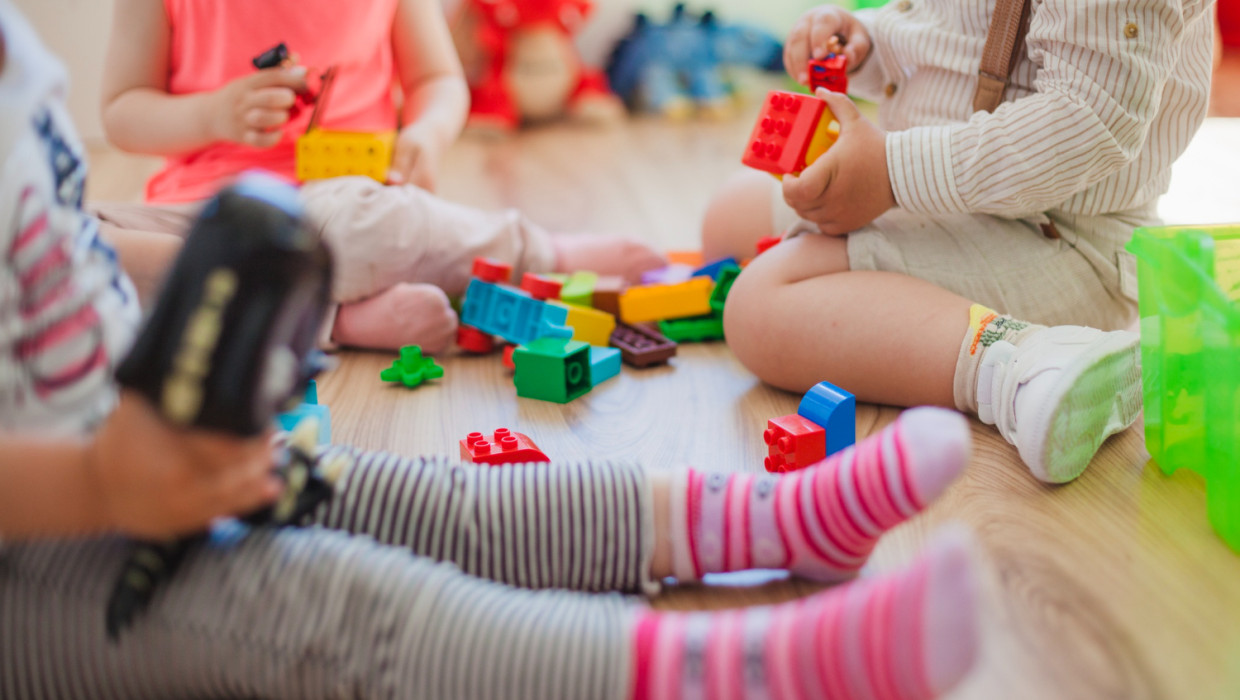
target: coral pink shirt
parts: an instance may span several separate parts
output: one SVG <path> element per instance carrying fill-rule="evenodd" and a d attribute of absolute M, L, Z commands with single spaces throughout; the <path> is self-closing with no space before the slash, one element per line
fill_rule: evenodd
<path fill-rule="evenodd" d="M 328 103 L 318 118 L 323 128 L 364 131 L 384 131 L 397 127 L 397 113 L 393 95 L 395 72 L 391 36 L 397 0 L 164 0 L 170 31 L 168 92 L 175 95 L 214 90 L 230 81 L 255 72 L 251 59 L 282 41 L 315 76 L 328 66 L 337 65 L 337 73 Z M 295 171 L 295 139 L 306 130 L 312 110 L 306 107 L 284 127 L 284 138 L 272 149 L 258 149 L 234 143 L 217 143 L 191 154 L 168 158 L 164 168 L 148 181 L 146 195 L 148 202 L 181 202 L 207 198 L 232 177 L 247 169 L 262 168 L 293 180 Z"/>

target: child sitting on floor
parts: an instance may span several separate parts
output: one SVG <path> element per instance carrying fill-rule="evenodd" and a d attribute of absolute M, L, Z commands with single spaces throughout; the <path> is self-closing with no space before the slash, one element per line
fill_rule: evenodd
<path fill-rule="evenodd" d="M 809 58 L 823 58 L 833 41 L 843 43 L 854 93 L 879 102 L 879 126 L 863 118 L 846 96 L 820 91 L 842 129 L 837 143 L 800 174 L 776 182 L 752 170 L 731 180 L 712 202 L 704 221 L 703 244 L 708 258 L 749 255 L 759 237 L 787 231 L 789 239 L 756 258 L 736 280 L 723 318 L 729 343 L 743 363 L 767 382 L 798 392 L 826 378 L 867 401 L 904 406 L 927 404 L 956 407 L 996 426 L 1040 480 L 1063 483 L 1081 474 L 1105 439 L 1134 422 L 1141 407 L 1138 337 L 1127 329 L 1137 320 L 1135 262 L 1124 247 L 1134 228 L 1157 223 L 1154 204 L 1169 182 L 1170 168 L 1205 118 L 1210 82 L 1212 0 L 1041 0 L 1024 6 L 1029 18 L 1021 25 L 1021 0 L 903 0 L 855 15 L 830 5 L 810 10 L 795 24 L 787 40 L 784 63 L 791 76 L 806 84 Z M 1006 75 L 977 75 L 995 8 L 1015 8 L 1016 26 L 1026 26 L 1004 94 Z"/>
<path fill-rule="evenodd" d="M 124 150 L 168 157 L 163 169 L 148 182 L 145 205 L 98 205 L 96 214 L 116 228 L 162 234 L 183 234 L 200 201 L 245 169 L 261 168 L 294 178 L 294 139 L 306 129 L 312 109 L 290 113 L 306 84 L 306 67 L 276 67 L 256 71 L 250 60 L 283 41 L 310 67 L 337 67 L 331 94 L 319 116 L 318 127 L 355 131 L 388 132 L 401 123 L 387 186 L 360 175 L 312 181 L 303 186 L 303 199 L 339 262 L 334 298 L 341 303 L 332 325 L 331 338 L 341 345 L 389 349 L 416 343 L 429 353 L 443 350 L 454 336 L 457 321 L 446 296 L 463 294 L 473 258 L 483 255 L 513 264 L 515 273 L 586 270 L 623 275 L 636 281 L 642 272 L 663 265 L 663 258 L 642 241 L 617 237 L 551 234 L 514 211 L 484 212 L 442 200 L 432 194 L 441 159 L 464 125 L 469 94 L 438 2 L 431 0 L 367 0 L 343 5 L 333 0 L 119 0 L 105 74 L 104 125 L 109 138 Z M 393 83 L 402 88 L 403 105 L 393 100 Z M 122 250 L 122 256 L 151 258 L 149 253 Z"/>

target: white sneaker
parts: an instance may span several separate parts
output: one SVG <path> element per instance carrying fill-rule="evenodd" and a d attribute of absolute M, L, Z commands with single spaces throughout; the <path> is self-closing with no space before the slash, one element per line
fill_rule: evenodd
<path fill-rule="evenodd" d="M 1131 426 L 1141 409 L 1139 335 L 1126 331 L 1107 332 L 1079 326 L 1055 326 L 1033 332 L 1018 347 L 1001 340 L 985 350 L 978 378 L 978 411 L 981 421 L 995 425 L 1006 440 L 1017 447 L 1019 454 L 1037 478 L 1054 484 L 1073 480 L 1085 470 L 1104 439 Z"/>

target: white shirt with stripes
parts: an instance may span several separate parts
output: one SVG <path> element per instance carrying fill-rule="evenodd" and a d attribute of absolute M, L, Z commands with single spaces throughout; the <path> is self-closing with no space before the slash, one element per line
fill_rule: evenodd
<path fill-rule="evenodd" d="M 880 125 L 887 130 L 887 160 L 896 202 L 907 211 L 926 213 L 985 213 L 1018 219 L 1051 209 L 1091 216 L 1148 207 L 1168 188 L 1170 169 L 1206 116 L 1212 62 L 1212 0 L 1033 0 L 1025 50 L 1019 54 L 1004 102 L 992 113 L 971 112 L 978 70 L 995 0 L 894 0 L 884 8 L 857 13 L 871 35 L 874 50 L 851 80 L 851 92 L 880 103 Z"/>

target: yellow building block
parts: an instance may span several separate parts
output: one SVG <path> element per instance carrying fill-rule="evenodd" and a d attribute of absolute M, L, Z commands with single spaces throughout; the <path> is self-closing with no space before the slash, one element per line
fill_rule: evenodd
<path fill-rule="evenodd" d="M 587 307 L 570 304 L 560 304 L 568 310 L 565 324 L 573 328 L 572 339 L 585 342 L 591 345 L 607 347 L 616 324 L 615 318 L 612 314 Z"/>
<path fill-rule="evenodd" d="M 350 175 L 361 175 L 370 177 L 382 183 L 387 182 L 387 174 L 392 160 L 395 131 L 380 133 L 353 132 L 313 129 L 297 139 L 296 148 L 296 173 L 298 180 L 303 181 Z"/>
<path fill-rule="evenodd" d="M 630 287 L 620 295 L 620 319 L 629 324 L 702 315 L 710 313 L 709 299 L 715 282 L 709 277 L 696 277 L 687 281 L 674 284 L 659 284 Z"/>

